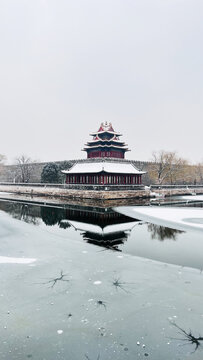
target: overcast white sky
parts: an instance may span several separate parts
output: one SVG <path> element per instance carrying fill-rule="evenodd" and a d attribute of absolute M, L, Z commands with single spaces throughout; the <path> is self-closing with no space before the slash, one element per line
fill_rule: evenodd
<path fill-rule="evenodd" d="M 18 155 L 24 153 L 35 159 L 46 161 L 81 158 L 87 155 L 81 151 L 85 142 L 91 139 L 89 133 L 98 129 L 101 121 L 111 121 L 115 129 L 120 132 L 132 151 L 127 154 L 128 159 L 149 160 L 153 150 L 175 150 L 182 156 L 194 162 L 203 160 L 202 142 L 203 130 L 203 0 L 197 0 L 0 0 L 0 33 L 1 55 L 0 80 L 0 108 L 1 130 L 0 153 L 6 155 L 10 162 Z"/>

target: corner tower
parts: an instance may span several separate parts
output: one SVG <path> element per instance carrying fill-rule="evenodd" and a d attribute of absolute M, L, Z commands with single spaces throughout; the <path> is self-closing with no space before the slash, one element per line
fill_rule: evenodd
<path fill-rule="evenodd" d="M 120 136 L 122 136 L 123 135 L 119 133 L 114 130 L 111 123 L 109 123 L 109 125 L 106 121 L 105 123 L 101 123 L 101 124 L 98 131 L 90 134 L 92 137 L 93 135 L 93 140 L 88 142 L 85 146 L 83 150 L 87 152 L 87 158 L 99 158 L 103 157 L 110 158 L 120 158 L 124 159 L 125 157 L 125 152 L 129 150 L 124 142 L 120 140 Z"/>

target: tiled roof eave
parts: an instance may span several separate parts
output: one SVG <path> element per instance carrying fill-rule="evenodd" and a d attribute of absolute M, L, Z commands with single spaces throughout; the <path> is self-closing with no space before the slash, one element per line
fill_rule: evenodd
<path fill-rule="evenodd" d="M 95 136 L 99 134 L 101 134 L 108 133 L 112 135 L 112 134 L 118 136 L 122 136 L 122 134 L 114 131 L 110 131 L 106 130 L 105 131 L 101 131 L 97 132 L 99 131 L 92 133 L 90 133 L 91 136 Z"/>
<path fill-rule="evenodd" d="M 92 146 L 83 148 L 89 150 L 99 148 L 116 148 L 120 150 L 127 150 L 128 148 L 124 146 L 108 145 L 99 145 L 95 146 Z"/>

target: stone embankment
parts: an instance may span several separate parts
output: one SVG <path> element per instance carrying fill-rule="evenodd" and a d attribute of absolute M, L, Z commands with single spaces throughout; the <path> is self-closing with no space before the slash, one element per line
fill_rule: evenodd
<path fill-rule="evenodd" d="M 74 199 L 92 199 L 99 200 L 114 199 L 137 198 L 144 198 L 149 197 L 149 191 L 141 190 L 124 190 L 126 191 L 120 190 L 115 191 L 107 190 L 91 190 L 79 189 L 63 188 L 63 186 L 57 187 L 56 186 L 52 187 L 51 185 L 47 186 L 42 186 L 16 185 L 18 184 L 12 185 L 0 185 L 0 192 L 4 192 L 16 194 L 21 194 L 35 196 L 45 196 L 60 197 Z"/>
<path fill-rule="evenodd" d="M 5 192 L 15 194 L 21 194 L 35 196 L 47 196 L 64 198 L 77 199 L 92 199 L 97 200 L 120 199 L 137 199 L 155 197 L 163 197 L 183 195 L 189 195 L 194 193 L 199 194 L 203 194 L 203 186 L 186 187 L 176 186 L 166 186 L 159 188 L 156 186 L 151 186 L 151 189 L 142 187 L 138 187 L 134 189 L 131 186 L 128 190 L 124 190 L 122 186 L 121 186 L 116 189 L 110 186 L 98 188 L 94 190 L 93 188 L 88 189 L 84 187 L 69 188 L 65 185 L 37 184 L 0 184 L 0 192 Z"/>

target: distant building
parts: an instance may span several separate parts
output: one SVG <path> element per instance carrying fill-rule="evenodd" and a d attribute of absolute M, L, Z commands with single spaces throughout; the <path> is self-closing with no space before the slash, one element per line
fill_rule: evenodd
<path fill-rule="evenodd" d="M 91 134 L 93 137 L 92 141 L 87 142 L 83 150 L 87 152 L 87 159 L 79 161 L 68 170 L 61 171 L 66 174 L 66 184 L 108 185 L 141 185 L 142 181 L 142 174 L 146 173 L 137 169 L 131 161 L 125 159 L 125 152 L 129 150 L 124 142 L 120 140 L 121 134 L 115 131 L 114 130 L 111 123 L 107 124 L 107 121 L 105 124 L 101 124 L 98 131 Z"/>

